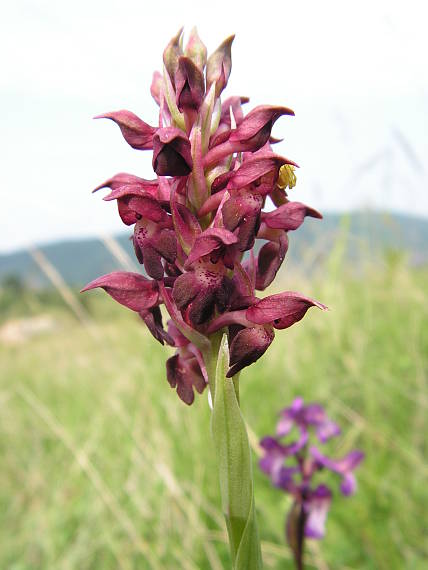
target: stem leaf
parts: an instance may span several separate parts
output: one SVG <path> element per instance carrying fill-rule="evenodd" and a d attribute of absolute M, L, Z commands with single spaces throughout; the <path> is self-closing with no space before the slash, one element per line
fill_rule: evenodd
<path fill-rule="evenodd" d="M 227 337 L 223 335 L 218 355 L 215 384 L 215 394 L 211 425 L 212 433 L 217 453 L 219 465 L 222 506 L 229 536 L 234 570 L 261 570 L 262 564 L 258 531 L 255 517 L 253 479 L 250 448 L 244 420 L 241 413 L 233 380 L 225 377 L 228 369 L 229 351 Z"/>

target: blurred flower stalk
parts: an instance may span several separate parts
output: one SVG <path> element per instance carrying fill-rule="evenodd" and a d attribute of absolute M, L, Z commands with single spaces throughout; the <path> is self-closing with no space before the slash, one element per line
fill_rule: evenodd
<path fill-rule="evenodd" d="M 297 570 L 303 569 L 304 538 L 320 539 L 324 537 L 326 519 L 333 496 L 331 489 L 323 483 L 316 484 L 313 480 L 318 478 L 321 471 L 327 469 L 341 477 L 340 490 L 344 496 L 352 495 L 356 490 L 356 480 L 353 472 L 363 459 L 365 454 L 358 450 L 352 451 L 342 458 L 337 460 L 332 459 L 320 452 L 317 446 L 310 444 L 314 434 L 318 443 L 324 444 L 330 439 L 339 435 L 341 431 L 338 425 L 329 419 L 321 405 L 313 403 L 304 406 L 303 398 L 296 398 L 290 407 L 282 410 L 276 430 L 276 436 L 266 436 L 259 442 L 264 454 L 259 463 L 261 470 L 269 476 L 274 486 L 291 495 L 294 500 L 286 521 L 286 539 L 293 552 Z M 299 438 L 284 443 L 283 439 L 297 433 Z"/>
<path fill-rule="evenodd" d="M 243 109 L 249 98 L 233 96 L 220 101 L 231 72 L 231 48 L 234 37 L 228 37 L 208 59 L 207 50 L 194 28 L 184 48 L 182 29 L 168 44 L 163 55 L 163 73 L 154 72 L 150 91 L 159 108 L 159 124 L 152 127 L 128 110 L 105 113 L 96 118 L 108 118 L 117 124 L 129 145 L 135 149 L 153 151 L 152 166 L 157 178 L 147 180 L 128 173 L 118 173 L 95 189 L 110 189 L 104 200 L 116 201 L 121 219 L 127 226 L 134 226 L 133 243 L 137 259 L 144 267 L 145 273 L 114 272 L 96 279 L 85 287 L 83 291 L 101 287 L 118 302 L 139 314 L 153 336 L 161 343 L 175 347 L 176 351 L 166 362 L 167 380 L 183 402 L 192 405 L 196 392 L 202 393 L 208 385 L 213 404 L 212 432 L 219 458 L 221 492 L 235 569 L 262 568 L 255 514 L 250 452 L 246 430 L 239 406 L 239 372 L 262 356 L 274 340 L 275 330 L 287 328 L 302 319 L 310 306 L 326 309 L 324 305 L 299 293 L 288 291 L 259 299 L 255 292 L 265 290 L 274 280 L 288 250 L 288 232 L 297 229 L 307 216 L 322 218 L 316 210 L 288 199 L 287 190 L 295 185 L 295 162 L 273 152 L 272 127 L 279 117 L 295 115 L 288 107 L 263 105 L 256 107 L 245 115 Z M 165 329 L 160 308 L 163 304 L 170 318 Z M 256 255 L 257 239 L 265 242 Z"/>

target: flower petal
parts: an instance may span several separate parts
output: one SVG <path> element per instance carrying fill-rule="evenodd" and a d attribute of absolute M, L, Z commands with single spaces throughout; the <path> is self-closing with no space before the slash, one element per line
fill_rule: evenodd
<path fill-rule="evenodd" d="M 100 277 L 94 280 L 84 287 L 81 292 L 100 287 L 104 289 L 109 295 L 119 303 L 134 311 L 139 312 L 152 307 L 158 303 L 159 295 L 156 282 L 147 279 L 141 275 L 136 273 L 118 271 Z"/>
<path fill-rule="evenodd" d="M 182 401 L 189 405 L 193 404 L 194 398 L 194 388 L 201 394 L 206 386 L 206 384 L 196 358 L 184 358 L 177 354 L 167 360 L 166 364 L 167 372 L 167 378 L 172 388 L 176 387 L 178 395 Z"/>
<path fill-rule="evenodd" d="M 143 197 L 130 194 L 125 197 L 118 200 L 118 205 L 121 205 L 119 212 L 124 223 L 129 225 L 142 218 L 150 220 L 154 222 L 160 222 L 167 223 L 169 216 L 160 205 L 157 200 L 150 197 Z"/>
<path fill-rule="evenodd" d="M 323 310 L 327 310 L 326 306 L 314 300 L 295 292 L 289 291 L 269 296 L 256 302 L 253 306 L 247 309 L 246 316 L 249 321 L 260 324 L 272 323 L 275 328 L 280 329 L 288 328 L 302 319 L 310 307 L 315 306 Z"/>
<path fill-rule="evenodd" d="M 208 228 L 197 237 L 185 263 L 185 267 L 189 267 L 193 263 L 202 257 L 209 254 L 219 247 L 233 244 L 237 242 L 238 238 L 231 232 L 223 228 Z"/>
<path fill-rule="evenodd" d="M 238 247 L 240 251 L 245 251 L 252 248 L 260 225 L 260 214 L 263 203 L 263 199 L 260 195 L 247 192 L 243 190 L 234 192 L 232 196 L 223 204 L 221 212 L 224 225 L 229 231 L 233 231 L 239 227 L 238 234 Z"/>
<path fill-rule="evenodd" d="M 149 125 L 140 119 L 138 116 L 131 112 L 126 110 L 121 110 L 119 111 L 106 113 L 95 117 L 96 119 L 101 118 L 105 118 L 110 119 L 118 125 L 121 131 L 123 136 L 130 146 L 138 150 L 149 150 L 153 149 L 153 136 L 156 131 L 156 128 Z"/>
<path fill-rule="evenodd" d="M 178 68 L 175 76 L 176 96 L 176 100 L 177 106 L 180 111 L 184 111 L 186 109 L 191 109 L 198 110 L 203 100 L 205 84 L 204 83 L 204 78 L 201 71 L 190 58 L 181 56 L 178 61 Z"/>
<path fill-rule="evenodd" d="M 157 340 L 163 345 L 166 341 L 170 346 L 174 346 L 174 342 L 170 335 L 164 330 L 162 320 L 162 315 L 159 306 L 156 306 L 148 310 L 140 311 L 139 315 L 145 323 L 153 337 Z"/>
<path fill-rule="evenodd" d="M 162 75 L 159 71 L 155 71 L 153 74 L 152 81 L 150 89 L 151 95 L 158 105 L 160 105 L 161 101 L 161 94 L 163 90 L 163 79 Z"/>
<path fill-rule="evenodd" d="M 280 167 L 284 164 L 296 164 L 288 159 L 273 153 L 260 156 L 254 156 L 244 161 L 242 165 L 235 171 L 233 173 L 227 185 L 228 189 L 239 189 L 247 186 L 250 184 L 255 182 L 267 174 L 272 173 L 272 180 L 268 190 L 267 188 L 263 193 L 267 193 L 272 189 L 274 184 L 276 181 Z M 257 186 L 253 191 L 258 191 Z"/>
<path fill-rule="evenodd" d="M 282 229 L 287 231 L 292 230 L 296 230 L 303 222 L 306 215 L 315 218 L 322 219 L 322 215 L 318 211 L 307 206 L 299 202 L 287 202 L 265 216 L 264 221 L 268 227 L 275 229 Z"/>
<path fill-rule="evenodd" d="M 232 111 L 236 124 L 236 125 L 240 125 L 244 117 L 242 109 L 242 105 L 249 102 L 249 98 L 247 97 L 232 96 L 227 99 L 222 103 L 221 108 L 221 117 L 220 122 L 226 125 L 230 128 L 231 126 L 231 118 L 230 111 Z"/>
<path fill-rule="evenodd" d="M 247 142 L 250 146 L 247 150 L 257 150 L 262 147 L 269 139 L 271 135 L 272 126 L 279 117 L 283 115 L 294 115 L 293 111 L 285 107 L 277 106 L 258 106 L 245 116 L 243 120 L 236 130 L 231 133 L 230 142 Z"/>
<path fill-rule="evenodd" d="M 194 245 L 196 237 L 202 232 L 201 228 L 197 219 L 184 204 L 179 203 L 176 190 L 173 188 L 171 192 L 171 211 L 176 234 L 184 251 L 188 253 Z"/>
<path fill-rule="evenodd" d="M 342 458 L 338 460 L 334 460 L 322 454 L 315 446 L 311 446 L 309 451 L 311 455 L 318 464 L 342 476 L 343 478 L 341 485 L 342 493 L 346 495 L 352 494 L 356 489 L 356 481 L 351 472 L 361 463 L 364 458 L 364 453 L 358 450 L 352 451 Z"/>
<path fill-rule="evenodd" d="M 344 496 L 349 496 L 355 493 L 357 489 L 357 484 L 355 476 L 353 473 L 348 473 L 343 476 L 340 486 L 340 489 Z"/>
<path fill-rule="evenodd" d="M 340 427 L 334 422 L 328 419 L 327 418 L 324 422 L 320 423 L 316 430 L 316 434 L 318 438 L 321 443 L 326 443 L 330 438 L 338 436 L 341 432 Z"/>
<path fill-rule="evenodd" d="M 286 234 L 284 233 L 280 238 L 279 242 L 267 242 L 260 250 L 257 260 L 256 285 L 256 289 L 261 290 L 265 290 L 273 281 L 282 264 L 288 249 L 288 239 Z"/>
<path fill-rule="evenodd" d="M 118 191 L 120 192 L 125 187 L 127 192 L 132 192 L 144 195 L 150 194 L 154 196 L 158 188 L 158 180 L 147 180 L 131 174 L 122 172 L 115 175 L 96 187 L 93 191 L 94 192 L 106 187 L 110 188 L 113 192 L 105 197 L 104 200 L 112 200 L 122 196 L 113 193 Z"/>

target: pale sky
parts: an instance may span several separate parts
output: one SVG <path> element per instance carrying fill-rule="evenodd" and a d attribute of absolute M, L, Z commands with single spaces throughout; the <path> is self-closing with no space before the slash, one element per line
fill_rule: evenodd
<path fill-rule="evenodd" d="M 194 24 L 210 52 L 231 33 L 237 34 L 232 51 L 232 75 L 225 95 L 249 95 L 248 111 L 257 104 L 281 104 L 293 108 L 297 116 L 281 118 L 274 127 L 274 135 L 285 139 L 275 150 L 301 165 L 292 197 L 325 212 L 370 207 L 428 216 L 428 41 L 427 37 L 428 1 L 365 1 L 237 2 L 218 0 L 211 2 L 161 2 L 90 0 L 17 0 L 3 3 L 0 9 L 0 98 L 2 113 L 0 136 L 1 168 L 0 253 L 61 238 L 93 236 L 123 230 L 114 204 L 103 202 L 101 194 L 91 195 L 91 189 L 120 170 L 152 178 L 151 153 L 133 150 L 123 139 L 117 126 L 109 121 L 92 121 L 93 115 L 120 109 L 129 109 L 151 124 L 156 124 L 157 108 L 149 93 L 152 71 L 161 69 L 163 48 L 183 24 L 188 33 Z"/>

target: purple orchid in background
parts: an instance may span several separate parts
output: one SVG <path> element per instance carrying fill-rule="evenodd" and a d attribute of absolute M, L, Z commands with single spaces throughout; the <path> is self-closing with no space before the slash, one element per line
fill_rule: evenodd
<path fill-rule="evenodd" d="M 243 109 L 249 98 L 232 96 L 221 102 L 221 94 L 227 85 L 231 70 L 231 48 L 234 37 L 228 37 L 208 59 L 205 47 L 194 28 L 184 48 L 182 29 L 170 41 L 163 54 L 163 73 L 155 72 L 150 91 L 159 108 L 158 126 L 151 126 L 128 110 L 105 113 L 96 117 L 109 119 L 118 125 L 127 143 L 136 150 L 153 151 L 152 163 L 156 178 L 148 180 L 126 173 L 118 173 L 95 189 L 110 188 L 110 193 L 103 199 L 117 202 L 119 214 L 125 225 L 134 225 L 133 242 L 136 256 L 149 279 L 133 273 L 116 272 L 91 281 L 83 290 L 101 287 L 117 301 L 139 314 L 155 338 L 176 348 L 176 357 L 167 363 L 167 379 L 184 402 L 192 404 L 195 390 L 201 392 L 210 379 L 211 342 L 217 331 L 228 332 L 230 348 L 229 378 L 262 356 L 272 342 L 275 330 L 289 327 L 301 319 L 311 306 L 326 309 L 324 305 L 298 293 L 287 292 L 258 299 L 255 290 L 262 291 L 271 284 L 281 266 L 288 248 L 288 232 L 296 230 L 307 217 L 322 218 L 319 212 L 298 202 L 289 202 L 286 189 L 295 186 L 295 162 L 273 152 L 272 145 L 279 141 L 271 136 L 272 126 L 282 116 L 295 115 L 288 107 L 263 105 L 255 108 L 245 115 Z M 162 325 L 161 304 L 166 307 L 176 334 L 168 334 Z M 264 210 L 269 198 L 275 209 Z M 256 249 L 258 240 L 266 242 Z"/>
<path fill-rule="evenodd" d="M 321 471 L 327 469 L 341 476 L 340 490 L 344 496 L 352 495 L 356 490 L 356 480 L 353 472 L 364 458 L 364 454 L 357 450 L 351 451 L 343 458 L 335 460 L 326 456 L 314 445 L 310 444 L 314 436 L 319 444 L 325 444 L 328 440 L 339 435 L 341 431 L 338 425 L 328 418 L 323 407 L 316 403 L 304 405 L 303 398 L 296 398 L 290 407 L 282 410 L 277 424 L 276 435 L 265 437 L 259 442 L 264 454 L 259 462 L 260 469 L 271 478 L 272 485 L 293 496 L 293 504 L 287 518 L 286 527 L 286 538 L 293 552 L 298 570 L 303 568 L 303 554 L 305 537 L 319 539 L 324 538 L 326 519 L 333 496 L 331 489 L 326 485 L 312 479 L 318 479 Z M 298 437 L 284 443 L 284 438 L 290 438 L 294 434 Z"/>

